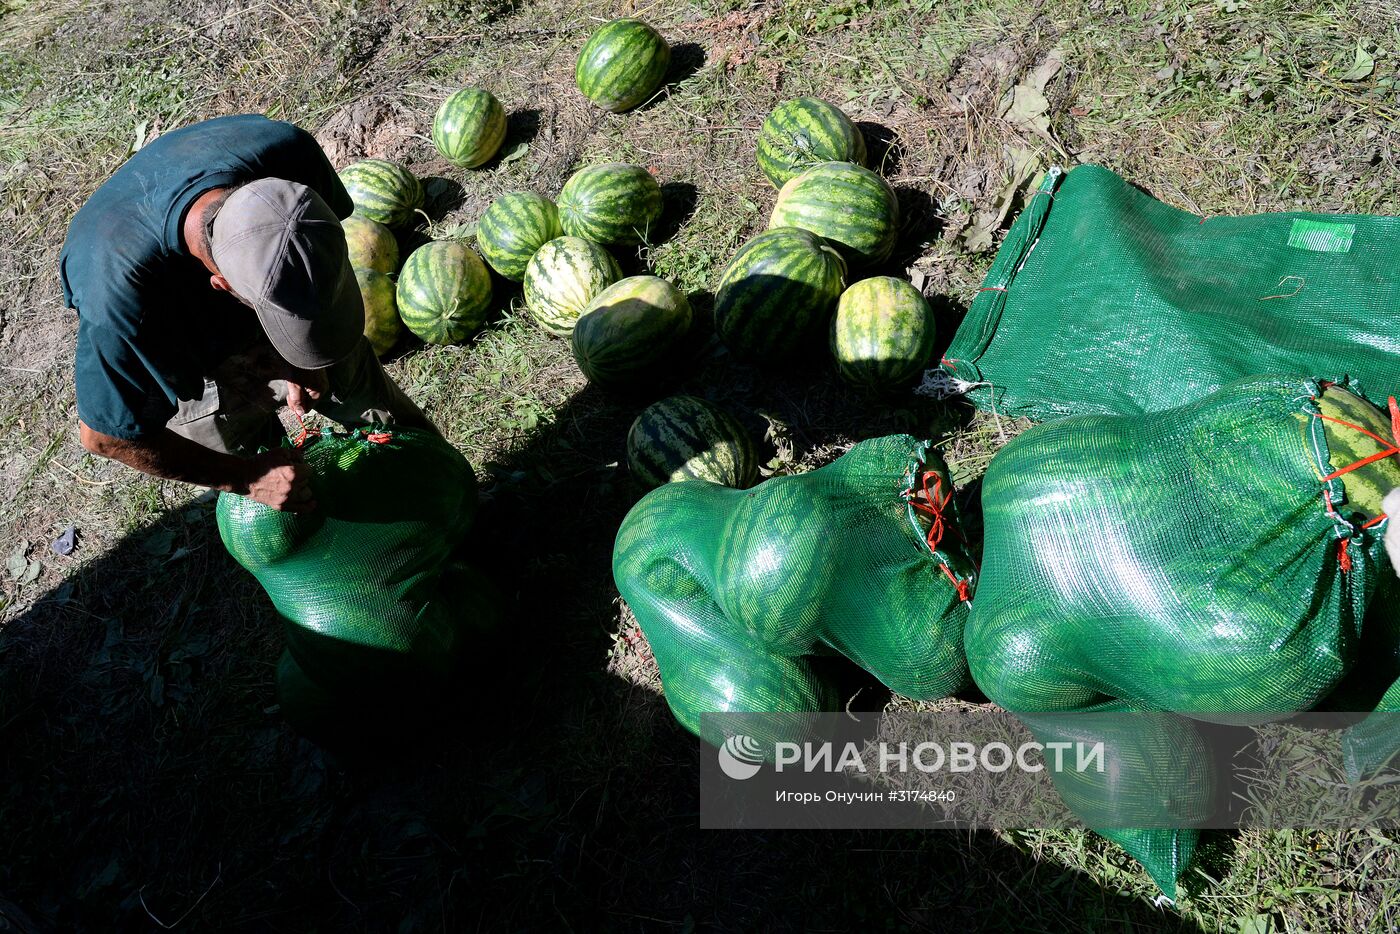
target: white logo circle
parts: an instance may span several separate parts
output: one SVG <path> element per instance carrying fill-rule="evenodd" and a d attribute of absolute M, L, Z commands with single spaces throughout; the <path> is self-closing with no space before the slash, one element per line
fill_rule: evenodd
<path fill-rule="evenodd" d="M 718 751 L 719 764 L 725 775 L 732 779 L 743 780 L 751 778 L 760 771 L 763 760 L 760 744 L 750 736 L 739 734 L 727 739 Z"/>

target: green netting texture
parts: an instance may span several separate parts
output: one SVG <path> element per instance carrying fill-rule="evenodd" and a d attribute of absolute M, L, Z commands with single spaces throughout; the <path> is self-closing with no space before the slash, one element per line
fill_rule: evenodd
<path fill-rule="evenodd" d="M 1373 388 L 1400 384 L 1400 219 L 1374 216 L 1283 213 L 1240 217 L 1195 215 L 1163 204 L 1101 166 L 1084 165 L 1062 176 L 1054 169 L 1015 222 L 944 358 L 944 369 L 960 390 L 979 383 L 969 393 L 978 406 L 1044 420 L 1076 413 L 1127 414 L 1159 411 L 1192 401 L 1239 378 L 1264 373 L 1332 373 L 1348 375 Z"/>
<path fill-rule="evenodd" d="M 927 445 L 905 435 L 863 441 L 831 464 L 808 473 L 771 479 L 746 492 L 696 480 L 671 483 L 650 492 L 628 514 L 616 539 L 613 568 L 617 586 L 637 618 L 658 663 L 667 700 L 679 722 L 699 734 L 701 712 L 794 712 L 834 710 L 837 700 L 828 681 L 814 669 L 811 656 L 825 647 L 843 654 L 897 692 L 920 699 L 947 696 L 965 683 L 967 674 L 961 639 L 976 571 L 957 516 L 946 466 Z"/>
<path fill-rule="evenodd" d="M 433 434 L 408 428 L 389 432 L 359 430 L 347 436 L 324 434 L 303 450 L 318 508 L 309 513 L 279 512 L 240 495 L 221 494 L 217 508 L 219 531 L 231 555 L 257 578 L 284 619 L 291 661 L 283 664 L 284 673 L 303 675 L 329 695 L 411 692 L 445 680 L 456 664 L 467 635 L 481 625 L 481 604 L 470 597 L 476 580 L 448 559 L 467 532 L 476 506 L 476 486 L 471 466 L 450 444 Z M 282 678 L 282 693 L 295 693 L 296 679 Z"/>
<path fill-rule="evenodd" d="M 1037 426 L 1012 441 L 994 459 L 983 482 L 984 564 L 965 638 L 970 671 L 989 698 L 1015 712 L 1119 710 L 1165 711 L 1226 723 L 1310 709 L 1337 687 L 1356 661 L 1365 607 L 1390 569 L 1383 555 L 1383 521 L 1366 528 L 1346 514 L 1344 481 L 1334 471 L 1318 400 L 1327 385 L 1311 379 L 1258 377 L 1239 381 L 1190 404 L 1149 416 L 1078 416 Z M 1189 833 L 1145 830 L 1113 833 L 1167 889 L 1192 841 Z M 1100 789 L 1104 795 L 1149 793 L 1125 782 Z M 1144 749 L 1157 739 L 1144 729 Z"/>

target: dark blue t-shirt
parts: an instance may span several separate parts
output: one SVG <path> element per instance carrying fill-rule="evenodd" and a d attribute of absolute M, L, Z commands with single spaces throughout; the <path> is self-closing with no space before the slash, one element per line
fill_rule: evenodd
<path fill-rule="evenodd" d="M 164 134 L 137 152 L 91 197 L 73 218 L 59 262 L 65 303 L 79 313 L 75 374 L 79 418 L 92 429 L 118 438 L 135 439 L 159 431 L 175 413 L 180 400 L 201 399 L 205 377 L 224 359 L 248 346 L 263 333 L 254 312 L 228 294 L 212 288 L 207 269 L 186 249 L 181 230 L 188 208 L 203 191 L 270 177 L 295 181 L 316 191 L 341 219 L 350 215 L 354 206 L 325 155 L 309 132 L 256 114 L 216 118 Z"/>

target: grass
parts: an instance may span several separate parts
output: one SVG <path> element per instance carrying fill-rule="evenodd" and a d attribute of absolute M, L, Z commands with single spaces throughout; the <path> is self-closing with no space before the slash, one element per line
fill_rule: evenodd
<path fill-rule="evenodd" d="M 1015 172 L 1019 149 L 1041 168 L 1066 158 L 1103 162 L 1172 204 L 1217 214 L 1293 208 L 1400 213 L 1394 158 L 1400 28 L 1386 10 L 1347 3 L 948 0 L 821 0 L 580 5 L 553 0 L 248 0 L 230 6 L 189 0 L 108 5 L 65 0 L 10 0 L 0 5 L 0 451 L 3 546 L 41 564 L 37 581 L 5 580 L 0 650 L 1 918 L 15 905 L 54 929 L 147 930 L 154 922 L 197 930 L 730 929 L 1190 930 L 1244 932 L 1392 929 L 1400 912 L 1396 844 L 1379 831 L 1216 834 L 1176 907 L 1154 907 L 1151 881 L 1118 848 L 1084 832 L 719 834 L 695 830 L 697 745 L 672 724 L 645 643 L 610 582 L 610 537 L 636 496 L 621 465 L 626 427 L 646 399 L 617 399 L 587 388 L 562 344 L 529 327 L 517 292 L 504 290 L 494 323 L 466 346 L 407 349 L 389 367 L 479 469 L 485 487 L 479 558 L 508 589 L 510 626 L 480 651 L 480 675 L 417 749 L 359 763 L 338 762 L 287 731 L 276 711 L 271 678 L 281 640 L 269 603 L 217 542 L 208 497 L 91 459 L 76 446 L 71 378 L 73 319 L 62 308 L 54 267 L 68 217 L 143 138 L 224 112 L 263 111 L 315 129 L 338 165 L 368 154 L 401 158 L 432 182 L 434 230 L 468 227 L 496 194 L 521 187 L 553 194 L 576 167 L 600 159 L 651 165 L 667 186 L 668 222 L 625 266 L 673 278 L 703 312 L 727 256 L 764 223 L 774 195 L 751 162 L 755 132 L 774 102 L 808 92 L 835 100 L 863 124 L 907 210 L 898 263 L 936 296 L 946 337 L 982 277 L 993 249 L 968 250 L 968 234 Z M 937 437 L 964 486 L 1022 424 L 911 398 L 875 405 L 844 390 L 821 361 L 777 377 L 708 356 L 678 386 L 722 401 L 763 438 L 769 473 L 818 467 L 856 439 L 903 430 Z M 677 42 L 677 74 L 663 97 L 627 116 L 600 113 L 572 89 L 572 58 L 596 17 L 641 14 Z M 507 148 L 527 143 L 523 157 L 469 174 L 450 168 L 423 139 L 437 101 L 465 82 L 492 88 L 513 114 Z M 1002 97 L 1054 49 L 1065 63 L 1046 88 L 1049 137 L 1021 132 L 1000 117 Z M 76 556 L 56 558 L 46 545 L 71 521 L 80 529 Z M 1351 78 L 1359 44 L 1374 66 Z"/>

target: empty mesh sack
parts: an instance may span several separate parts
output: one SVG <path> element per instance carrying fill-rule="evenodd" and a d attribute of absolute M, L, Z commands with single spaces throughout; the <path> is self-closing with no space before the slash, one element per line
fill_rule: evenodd
<path fill-rule="evenodd" d="M 748 491 L 696 480 L 669 483 L 649 493 L 628 513 L 616 539 L 613 567 L 616 584 L 636 617 L 658 663 L 666 699 L 679 722 L 699 735 L 703 712 L 811 712 L 837 709 L 833 686 L 812 666 L 812 655 L 829 649 L 846 656 L 896 692 L 917 698 L 943 697 L 965 684 L 967 673 L 961 640 L 976 570 L 959 521 L 946 466 L 927 444 L 903 434 L 860 442 L 831 464 L 804 474 L 773 478 Z"/>
<path fill-rule="evenodd" d="M 1384 554 L 1380 491 L 1400 484 L 1390 420 L 1349 388 L 1313 379 L 1259 376 L 1235 382 L 1193 403 L 1150 416 L 1080 416 L 1040 425 L 1015 439 L 994 457 L 983 484 L 984 564 L 965 642 L 972 677 L 989 698 L 1014 712 L 1091 711 L 1163 711 L 1208 721 L 1247 722 L 1314 708 L 1355 666 L 1367 606 L 1391 571 Z M 1188 830 L 1098 828 L 1138 858 L 1169 895 L 1189 859 L 1196 835 Z M 1195 784 L 1162 798 L 1160 813 L 1189 820 L 1207 806 L 1209 781 L 1180 773 Z M 1190 721 L 1144 722 L 1142 748 L 1175 734 L 1162 748 L 1192 745 Z M 1151 794 L 1145 783 L 1123 778 L 1117 785 L 1074 789 L 1079 796 Z M 1190 770 L 1190 763 L 1160 762 L 1161 770 Z"/>
<path fill-rule="evenodd" d="M 1400 386 L 1400 265 L 1400 219 L 1376 216 L 1278 213 L 1236 217 L 1194 214 L 1166 205 L 1100 165 L 1082 165 L 1067 173 L 1052 170 L 1009 231 L 986 278 L 945 355 L 939 388 L 968 390 L 977 406 L 1044 420 L 1080 413 L 1129 414 L 1159 411 L 1193 401 L 1237 379 L 1263 373 L 1345 373 L 1371 388 Z"/>
<path fill-rule="evenodd" d="M 476 506 L 476 486 L 471 466 L 449 443 L 433 433 L 412 429 L 358 430 L 346 436 L 325 432 L 303 449 L 317 508 L 307 514 L 276 511 L 242 495 L 222 494 L 216 508 L 221 538 L 233 557 L 258 579 L 286 624 L 287 652 L 279 666 L 278 687 L 285 714 L 298 726 L 312 731 L 330 721 L 395 709 L 443 686 L 455 670 L 468 637 L 488 625 L 492 608 L 481 592 L 489 585 L 478 573 L 452 560 L 451 553 L 468 531 Z"/>

